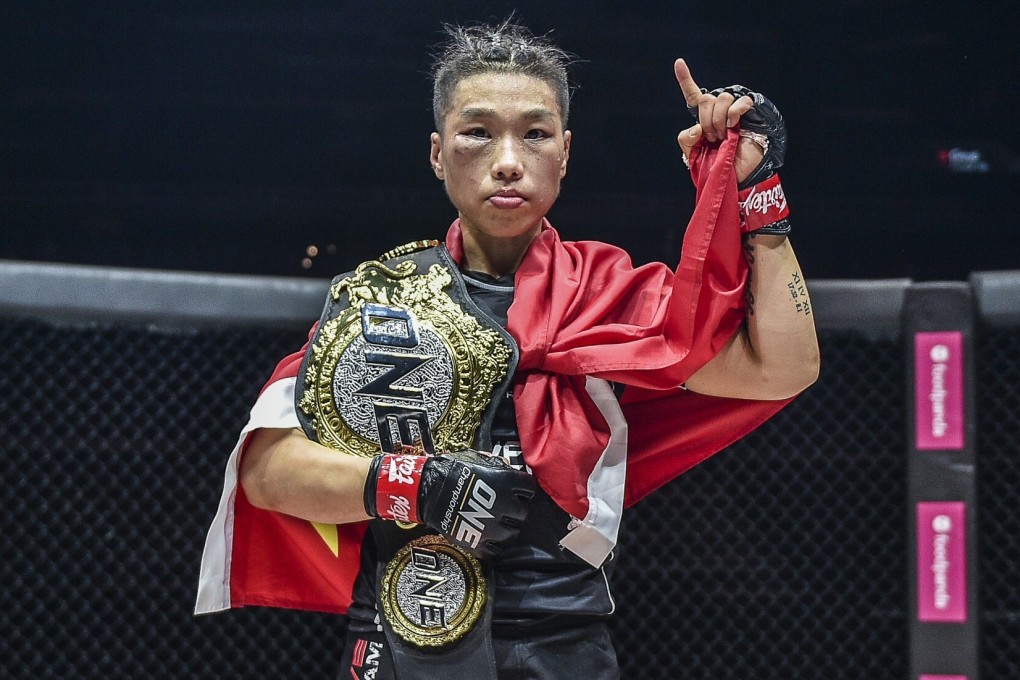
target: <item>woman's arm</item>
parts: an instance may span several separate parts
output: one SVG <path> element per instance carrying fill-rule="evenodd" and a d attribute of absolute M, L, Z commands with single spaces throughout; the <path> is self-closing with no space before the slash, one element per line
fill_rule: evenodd
<path fill-rule="evenodd" d="M 241 460 L 240 481 L 249 500 L 255 506 L 318 522 L 340 524 L 369 519 L 364 502 L 365 484 L 371 459 L 337 452 L 309 440 L 300 429 L 259 429 L 252 433 Z"/>
<path fill-rule="evenodd" d="M 687 380 L 687 387 L 693 391 L 718 396 L 760 399 L 784 399 L 794 396 L 808 387 L 817 379 L 820 361 L 813 312 L 803 274 L 788 238 L 783 236 L 749 234 L 745 238 L 745 252 L 750 264 L 747 303 L 747 318 L 744 325 L 712 360 Z"/>
<path fill-rule="evenodd" d="M 744 253 L 751 268 L 747 288 L 747 316 L 744 326 L 713 359 L 687 380 L 686 386 L 693 391 L 718 396 L 773 400 L 790 398 L 817 380 L 820 362 L 813 312 L 803 274 L 787 235 L 760 234 L 752 231 L 744 236 Z M 699 122 L 678 135 L 678 141 L 686 159 L 699 143 L 719 144 L 755 105 L 751 97 L 724 91 L 705 92 L 695 83 L 685 62 L 677 59 L 675 73 L 687 105 Z M 767 167 L 762 165 L 766 155 L 761 141 L 742 136 L 737 147 L 734 165 L 737 182 L 742 183 L 754 173 L 759 174 L 751 182 L 764 184 L 781 162 L 770 160 Z M 775 128 L 768 132 L 781 134 L 782 140 L 769 140 L 785 149 L 785 130 L 778 112 L 773 109 Z M 728 88 L 740 94 L 748 91 L 739 88 Z"/>

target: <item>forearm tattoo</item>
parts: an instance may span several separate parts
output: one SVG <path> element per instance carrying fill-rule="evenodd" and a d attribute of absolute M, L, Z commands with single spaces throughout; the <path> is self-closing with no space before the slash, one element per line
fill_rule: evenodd
<path fill-rule="evenodd" d="M 806 287 L 800 273 L 795 271 L 787 285 L 789 291 L 797 312 L 807 316 L 811 316 L 811 310 Z"/>

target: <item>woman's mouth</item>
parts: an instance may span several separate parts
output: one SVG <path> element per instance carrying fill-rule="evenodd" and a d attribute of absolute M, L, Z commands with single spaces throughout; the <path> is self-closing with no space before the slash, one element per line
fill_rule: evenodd
<path fill-rule="evenodd" d="M 489 197 L 489 202 L 497 208 L 502 209 L 514 209 L 524 204 L 525 198 L 515 191 L 506 191 L 504 192 L 499 192 Z"/>

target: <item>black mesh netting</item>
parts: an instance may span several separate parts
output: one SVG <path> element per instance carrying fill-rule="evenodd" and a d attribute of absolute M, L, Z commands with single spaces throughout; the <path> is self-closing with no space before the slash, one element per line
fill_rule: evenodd
<path fill-rule="evenodd" d="M 196 619 L 191 616 L 202 544 L 221 490 L 224 464 L 258 390 L 279 358 L 301 346 L 306 333 L 237 329 L 174 333 L 122 327 L 55 327 L 34 322 L 0 322 L 0 430 L 2 498 L 6 529 L 0 537 L 3 629 L 0 639 L 0 662 L 14 678 L 326 678 L 336 668 L 340 627 L 335 617 L 255 609 Z"/>
<path fill-rule="evenodd" d="M 5 527 L 1 537 L 0 659 L 7 678 L 333 678 L 343 629 L 338 617 L 253 609 L 195 619 L 191 614 L 201 548 L 219 496 L 225 459 L 262 383 L 278 359 L 304 342 L 305 330 L 211 329 L 174 332 L 127 326 L 72 327 L 7 319 L 0 322 L 0 469 Z M 820 383 L 757 433 L 652 496 L 625 519 L 614 629 L 626 678 L 904 678 L 907 669 L 905 471 L 903 460 L 904 382 L 900 343 L 869 341 L 848 332 L 823 334 L 825 365 Z M 1004 620 L 998 630 L 1016 640 L 1017 625 Z M 1017 592 L 1009 583 L 1004 597 L 1016 612 Z M 1015 540 L 1002 560 L 1017 558 Z"/>
<path fill-rule="evenodd" d="M 1008 329 L 987 330 L 978 336 L 978 447 L 979 571 L 982 641 L 980 660 L 980 671 L 982 680 L 1014 680 L 1020 677 L 1020 581 L 1017 577 L 1020 563 L 1020 418 L 1020 326 Z"/>
<path fill-rule="evenodd" d="M 761 429 L 683 476 L 635 508 L 625 520 L 621 565 L 616 583 L 618 617 L 614 627 L 626 678 L 691 679 L 800 678 L 904 678 L 908 667 L 906 551 L 903 374 L 900 343 L 866 341 L 851 334 L 822 333 L 823 369 L 819 382 Z"/>

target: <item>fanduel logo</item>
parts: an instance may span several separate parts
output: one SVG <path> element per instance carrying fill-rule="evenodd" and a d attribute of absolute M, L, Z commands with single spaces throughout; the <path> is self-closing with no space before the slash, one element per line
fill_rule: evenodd
<path fill-rule="evenodd" d="M 923 450 L 958 450 L 964 448 L 964 433 L 965 427 L 964 400 L 963 359 L 964 349 L 962 332 L 951 331 L 947 332 L 922 332 L 915 335 L 915 428 L 917 448 Z"/>
<path fill-rule="evenodd" d="M 948 579 L 950 564 L 948 556 L 948 548 L 951 538 L 952 522 L 950 517 L 946 515 L 938 515 L 933 519 L 932 527 L 934 531 L 933 544 L 933 558 L 931 567 L 934 577 L 934 590 L 933 597 L 934 605 L 937 609 L 944 610 L 948 607 L 951 597 L 949 592 Z"/>
<path fill-rule="evenodd" d="M 932 361 L 931 370 L 931 388 L 929 397 L 932 407 L 931 430 L 932 436 L 940 438 L 944 436 L 948 427 L 946 416 L 945 402 L 947 394 L 945 380 L 947 368 L 946 363 L 949 359 L 950 353 L 947 345 L 939 344 L 931 348 L 930 357 Z"/>
<path fill-rule="evenodd" d="M 967 620 L 966 542 L 965 529 L 966 504 L 956 501 L 933 501 L 917 503 L 917 576 L 918 612 L 919 620 L 930 622 L 962 622 Z"/>

